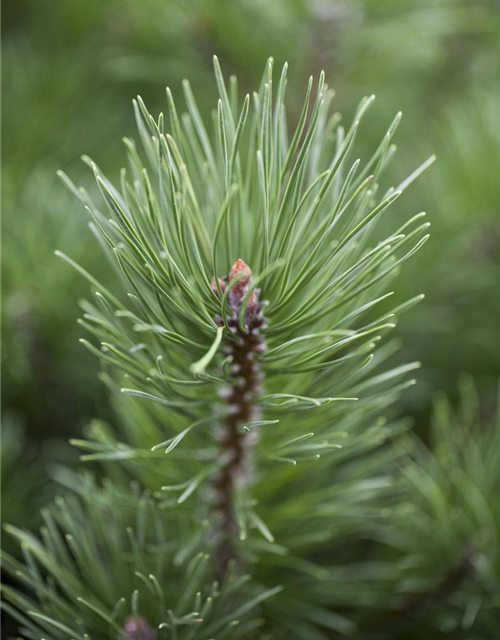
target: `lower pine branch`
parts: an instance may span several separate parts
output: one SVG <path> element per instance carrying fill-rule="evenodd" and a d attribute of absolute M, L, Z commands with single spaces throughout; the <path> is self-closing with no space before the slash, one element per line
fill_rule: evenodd
<path fill-rule="evenodd" d="M 468 547 L 463 553 L 458 563 L 445 574 L 432 590 L 427 592 L 413 595 L 407 598 L 397 610 L 392 613 L 389 620 L 372 621 L 369 626 L 370 630 L 375 633 L 391 634 L 399 633 L 407 626 L 436 608 L 453 595 L 474 572 L 474 560 L 472 548 Z"/>

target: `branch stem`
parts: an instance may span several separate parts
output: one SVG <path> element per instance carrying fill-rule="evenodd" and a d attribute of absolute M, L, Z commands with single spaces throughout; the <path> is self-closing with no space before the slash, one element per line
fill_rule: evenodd
<path fill-rule="evenodd" d="M 257 440 L 256 430 L 245 432 L 242 426 L 259 418 L 259 411 L 256 401 L 261 394 L 263 377 L 256 355 L 263 353 L 265 349 L 265 342 L 260 330 L 263 324 L 262 307 L 257 298 L 257 294 L 252 294 L 252 299 L 246 311 L 246 326 L 244 332 L 239 326 L 238 317 L 241 304 L 247 292 L 251 279 L 251 271 L 242 261 L 238 261 L 232 269 L 229 278 L 229 282 L 238 275 L 241 280 L 230 290 L 229 301 L 233 316 L 228 319 L 228 325 L 236 339 L 228 342 L 225 348 L 226 355 L 231 357 L 233 370 L 233 384 L 223 393 L 230 410 L 219 431 L 219 468 L 214 481 L 215 499 L 214 507 L 217 517 L 216 532 L 216 561 L 218 578 L 222 580 L 231 561 L 239 562 L 233 541 L 238 535 L 238 527 L 235 516 L 235 497 L 239 489 L 250 483 L 252 472 L 251 451 Z M 225 287 L 225 282 L 221 280 L 219 286 Z"/>

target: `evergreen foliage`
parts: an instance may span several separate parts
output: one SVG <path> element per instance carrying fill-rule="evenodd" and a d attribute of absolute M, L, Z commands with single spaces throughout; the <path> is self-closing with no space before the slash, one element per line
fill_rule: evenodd
<path fill-rule="evenodd" d="M 427 422 L 432 393 L 438 388 L 454 393 L 457 371 L 471 371 L 480 383 L 485 401 L 500 365 L 496 339 L 498 240 L 495 142 L 498 62 L 496 54 L 496 8 L 491 0 L 408 0 L 404 3 L 339 0 L 275 0 L 271 6 L 239 0 L 228 3 L 200 0 L 180 4 L 172 0 L 123 1 L 77 0 L 65 4 L 28 0 L 3 7 L 3 140 L 4 158 L 2 179 L 3 239 L 3 407 L 26 431 L 28 439 L 36 442 L 50 434 L 68 438 L 93 415 L 106 415 L 105 397 L 92 372 L 93 360 L 76 344 L 73 299 L 84 295 L 84 281 L 51 257 L 56 246 L 106 280 L 105 257 L 93 251 L 91 235 L 84 232 L 85 216 L 71 216 L 71 195 L 58 187 L 55 169 L 62 166 L 78 184 L 91 185 L 92 175 L 77 161 L 76 149 L 98 159 L 101 167 L 115 180 L 120 163 L 121 146 L 113 143 L 120 134 L 132 135 L 134 125 L 128 103 L 133 91 L 142 93 L 154 114 L 162 107 L 164 83 L 179 93 L 182 77 L 190 77 L 204 119 L 213 105 L 215 89 L 209 70 L 211 51 L 222 52 L 226 67 L 238 76 L 244 89 L 256 87 L 265 58 L 272 53 L 280 64 L 290 61 L 290 85 L 287 98 L 290 121 L 295 122 L 306 77 L 324 67 L 337 92 L 335 107 L 349 117 L 366 86 L 377 94 L 369 126 L 357 141 L 358 155 L 368 154 L 396 104 L 405 114 L 397 162 L 386 168 L 389 184 L 398 184 L 416 161 L 436 151 L 440 165 L 426 177 L 426 188 L 411 191 L 414 209 L 432 211 L 434 241 L 427 244 L 421 259 L 408 262 L 398 284 L 398 302 L 413 294 L 416 282 L 428 301 L 403 318 L 398 330 L 405 343 L 399 361 L 422 360 L 421 382 L 402 397 L 404 410 Z"/>
<path fill-rule="evenodd" d="M 496 637 L 499 617 L 500 565 L 498 555 L 498 535 L 500 531 L 500 505 L 494 497 L 500 488 L 500 399 L 482 415 L 476 386 L 470 376 L 464 374 L 459 381 L 459 405 L 456 412 L 446 396 L 439 394 L 435 400 L 428 447 L 413 436 L 410 448 L 414 461 L 402 467 L 402 499 L 391 515 L 390 524 L 381 538 L 384 544 L 397 548 L 402 555 L 394 565 L 400 573 L 392 578 L 401 591 L 397 614 L 398 622 L 391 629 L 402 628 L 405 637 L 418 637 L 425 628 L 455 639 Z"/>
<path fill-rule="evenodd" d="M 492 429 L 479 436 L 477 458 L 459 465 L 461 446 L 448 416 L 438 413 L 434 458 L 423 451 L 392 407 L 418 363 L 391 368 L 386 364 L 397 345 L 388 338 L 402 312 L 421 300 L 421 295 L 390 308 L 391 285 L 402 264 L 426 242 L 428 224 L 418 212 L 385 237 L 376 223 L 433 159 L 426 161 L 398 186 L 383 185 L 383 172 L 396 153 L 392 140 L 400 120 L 398 113 L 371 157 L 353 161 L 358 131 L 374 97 L 361 101 L 352 125 L 345 128 L 331 108 L 333 96 L 322 74 L 314 87 L 311 78 L 298 124 L 290 136 L 285 107 L 287 66 L 276 79 L 270 60 L 258 91 L 240 102 L 235 78 L 226 83 L 215 59 L 215 77 L 220 96 L 211 127 L 205 126 L 188 82 L 183 83 L 188 113 L 181 114 L 167 89 L 168 115 L 152 118 L 140 97 L 133 103 L 142 147 L 125 138 L 128 166 L 115 187 L 87 157 L 103 197 L 98 201 L 61 175 L 91 215 L 90 227 L 107 255 L 122 287 L 107 287 L 63 253 L 58 254 L 92 283 L 92 302 L 84 302 L 81 324 L 91 336 L 81 342 L 102 361 L 102 379 L 108 386 L 120 419 L 116 428 L 94 420 L 83 439 L 72 442 L 107 475 L 102 482 L 59 469 L 57 479 L 72 491 L 45 512 L 41 538 L 10 528 L 23 547 L 24 564 L 7 555 L 6 567 L 34 597 L 7 585 L 5 608 L 21 622 L 21 636 L 32 639 L 136 639 L 283 638 L 324 639 L 336 634 L 383 635 L 436 606 L 444 610 L 428 624 L 439 631 L 471 626 L 482 606 L 494 607 L 497 568 L 492 537 L 498 530 L 498 516 L 475 498 L 499 484 L 494 462 L 499 438 Z M 444 532 L 425 550 L 418 540 L 437 518 Z M 468 392 L 463 442 L 476 447 L 469 423 L 477 420 Z M 455 509 L 470 511 L 463 527 L 452 522 Z M 455 544 L 443 535 L 453 527 Z M 428 577 L 439 559 L 439 575 Z M 481 453 L 491 462 L 482 468 Z M 447 478 L 450 463 L 457 473 Z"/>

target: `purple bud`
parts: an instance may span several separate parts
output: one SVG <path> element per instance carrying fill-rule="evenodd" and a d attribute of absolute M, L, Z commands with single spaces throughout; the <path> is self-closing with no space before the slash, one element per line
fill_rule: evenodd
<path fill-rule="evenodd" d="M 143 617 L 138 617 L 130 616 L 125 622 L 123 640 L 156 640 L 156 632 L 147 623 Z"/>

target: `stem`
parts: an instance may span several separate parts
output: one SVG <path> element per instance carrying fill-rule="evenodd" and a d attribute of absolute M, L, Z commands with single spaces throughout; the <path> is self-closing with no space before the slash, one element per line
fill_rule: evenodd
<path fill-rule="evenodd" d="M 229 408 L 228 414 L 222 425 L 219 436 L 219 469 L 214 481 L 215 499 L 214 509 L 218 517 L 215 531 L 216 543 L 216 559 L 218 579 L 223 580 L 230 561 L 238 561 L 233 542 L 239 532 L 234 513 L 235 495 L 238 489 L 248 484 L 251 476 L 251 448 L 256 442 L 256 432 L 244 433 L 242 426 L 258 418 L 258 409 L 256 401 L 261 393 L 261 385 L 263 376 L 255 356 L 265 351 L 265 342 L 259 331 L 263 324 L 262 306 L 254 292 L 247 308 L 245 332 L 241 330 L 238 323 L 239 310 L 251 281 L 251 271 L 243 261 L 238 260 L 232 268 L 228 279 L 219 281 L 219 285 L 224 292 L 227 282 L 239 277 L 237 284 L 233 286 L 229 294 L 229 305 L 232 311 L 232 317 L 228 319 L 228 326 L 236 338 L 226 345 L 226 354 L 232 358 L 234 384 L 225 395 Z"/>

